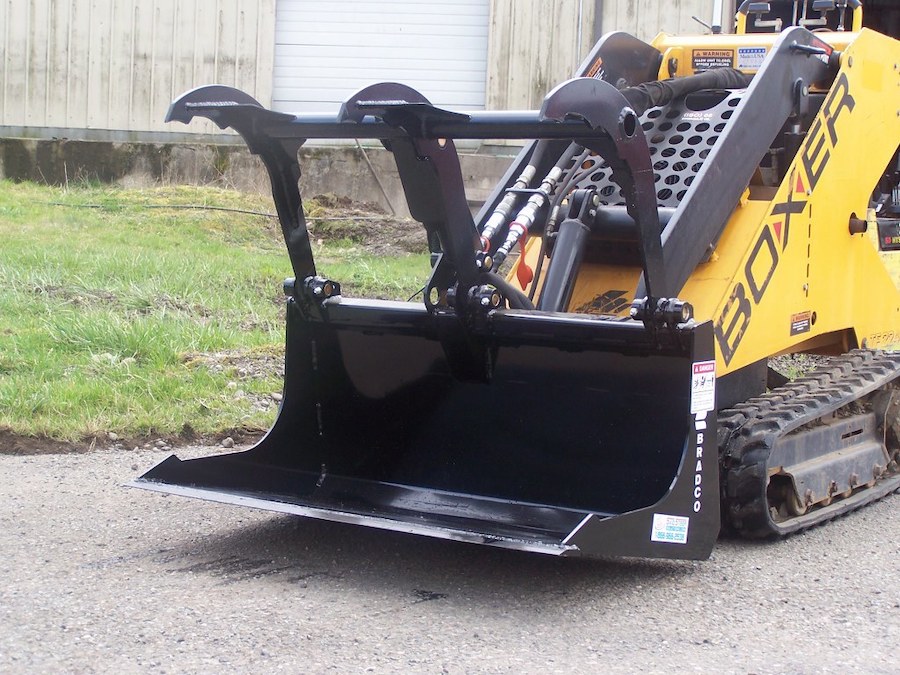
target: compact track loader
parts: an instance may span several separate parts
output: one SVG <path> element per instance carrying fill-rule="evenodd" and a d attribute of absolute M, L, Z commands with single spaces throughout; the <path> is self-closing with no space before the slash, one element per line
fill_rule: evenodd
<path fill-rule="evenodd" d="M 900 42 L 862 27 L 860 2 L 743 3 L 736 34 L 656 38 L 649 44 L 623 33 L 609 33 L 596 44 L 575 78 L 550 91 L 538 112 L 460 112 L 436 108 L 419 92 L 397 83 L 374 84 L 349 97 L 336 115 L 271 112 L 241 91 L 217 85 L 192 90 L 173 102 L 167 119 L 186 122 L 199 115 L 238 132 L 266 166 L 295 278 L 288 280 L 285 388 L 278 419 L 265 438 L 247 451 L 185 461 L 172 456 L 133 482 L 139 487 L 299 515 L 556 555 L 613 555 L 700 559 L 708 556 L 722 526 L 747 537 L 784 535 L 833 518 L 900 489 L 900 355 L 900 293 L 891 272 L 900 264 Z M 315 266 L 298 187 L 298 150 L 307 138 L 379 139 L 393 154 L 413 217 L 422 223 L 433 254 L 422 302 L 391 302 L 349 298 Z M 476 218 L 467 207 L 455 139 L 530 139 Z M 770 357 L 800 352 L 832 355 L 817 371 L 788 382 L 767 367 Z"/>

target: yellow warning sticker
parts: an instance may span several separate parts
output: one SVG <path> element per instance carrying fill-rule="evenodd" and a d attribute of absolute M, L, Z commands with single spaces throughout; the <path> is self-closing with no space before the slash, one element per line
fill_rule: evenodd
<path fill-rule="evenodd" d="M 730 49 L 696 49 L 692 51 L 692 67 L 695 72 L 704 71 L 716 68 L 727 67 L 732 67 L 734 62 L 734 50 Z"/>

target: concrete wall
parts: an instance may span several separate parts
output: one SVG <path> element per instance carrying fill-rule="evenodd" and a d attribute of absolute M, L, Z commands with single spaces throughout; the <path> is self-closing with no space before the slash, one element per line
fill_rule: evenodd
<path fill-rule="evenodd" d="M 0 3 L 0 129 L 6 127 L 5 135 L 87 137 L 90 130 L 118 130 L 137 138 L 149 132 L 173 131 L 162 122 L 167 106 L 176 95 L 201 84 L 218 83 L 240 87 L 266 104 L 271 102 L 275 0 L 10 0 Z M 196 134 L 221 132 L 208 122 L 184 127 L 178 131 Z M 51 129 L 53 133 L 39 133 L 39 129 Z"/>
<path fill-rule="evenodd" d="M 174 140 L 223 140 L 222 131 L 209 122 L 195 121 L 189 126 L 163 124 L 163 114 L 173 97 L 194 86 L 216 82 L 239 87 L 270 106 L 272 94 L 275 20 L 275 0 L 0 0 L 0 136 L 68 140 L 0 141 L 0 176 L 60 183 L 90 178 L 137 185 L 158 182 L 210 182 L 268 192 L 268 182 L 257 161 L 243 146 L 175 145 Z M 690 19 L 691 13 L 709 21 L 715 0 L 491 0 L 487 88 L 488 108 L 535 108 L 556 83 L 569 79 L 600 33 L 621 29 L 649 40 L 660 30 L 695 33 L 702 28 Z M 341 147 L 322 150 L 303 148 L 304 194 L 331 193 L 380 204 L 385 210 L 408 214 L 391 157 L 381 149 Z M 471 200 L 484 199 L 510 159 L 471 155 L 461 158 Z M 726 2 L 725 17 L 732 15 L 734 1 Z"/>
<path fill-rule="evenodd" d="M 0 179 L 27 180 L 62 185 L 96 180 L 134 187 L 162 184 L 210 184 L 264 194 L 270 193 L 269 179 L 259 160 L 242 145 L 163 143 L 124 143 L 68 140 L 0 139 Z M 385 211 L 403 217 L 410 217 L 392 154 L 383 149 L 350 147 L 304 148 L 299 153 L 302 172 L 300 187 L 304 197 L 330 193 L 359 202 L 373 203 Z M 509 165 L 511 158 L 485 155 L 460 155 L 466 192 L 473 206 L 483 201 Z"/>

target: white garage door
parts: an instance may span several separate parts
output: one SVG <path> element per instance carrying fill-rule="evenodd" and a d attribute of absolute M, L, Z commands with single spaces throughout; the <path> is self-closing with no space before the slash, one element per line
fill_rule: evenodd
<path fill-rule="evenodd" d="M 273 106 L 276 110 L 294 112 L 334 112 L 345 99 L 366 85 L 382 81 L 396 81 L 415 87 L 436 105 L 465 110 L 484 108 L 489 14 L 489 0 L 332 0 L 277 0 Z"/>

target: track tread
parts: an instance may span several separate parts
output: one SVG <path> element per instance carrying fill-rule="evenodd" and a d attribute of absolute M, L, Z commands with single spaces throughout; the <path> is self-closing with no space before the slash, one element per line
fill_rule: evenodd
<path fill-rule="evenodd" d="M 814 526 L 843 514 L 823 511 L 820 519 L 809 519 L 801 526 L 791 526 L 789 520 L 778 524 L 772 520 L 767 497 L 768 477 L 768 459 L 775 441 L 781 436 L 869 393 L 873 386 L 883 386 L 900 376 L 900 354 L 868 350 L 855 350 L 832 360 L 825 366 L 769 392 L 722 411 L 718 415 L 719 432 L 718 436 L 722 478 L 723 522 L 725 529 L 748 538 L 782 536 Z M 856 509 L 869 502 L 863 500 Z"/>

